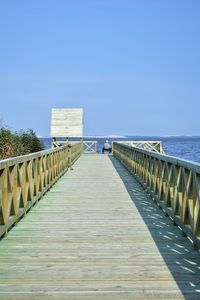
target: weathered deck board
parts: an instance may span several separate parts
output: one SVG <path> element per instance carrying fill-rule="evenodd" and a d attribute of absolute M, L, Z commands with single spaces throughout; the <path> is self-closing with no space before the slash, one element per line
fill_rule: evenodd
<path fill-rule="evenodd" d="M 198 253 L 192 250 L 190 243 L 172 223 L 157 207 L 123 166 L 114 158 L 110 158 L 105 155 L 88 155 L 80 158 L 74 166 L 74 170 L 67 172 L 28 214 L 25 218 L 18 223 L 0 243 L 0 299 L 125 299 L 200 299 L 200 257 Z"/>

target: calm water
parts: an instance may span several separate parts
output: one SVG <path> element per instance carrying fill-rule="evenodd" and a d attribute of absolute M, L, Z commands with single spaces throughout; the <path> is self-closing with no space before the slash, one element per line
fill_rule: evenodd
<path fill-rule="evenodd" d="M 153 137 L 130 137 L 122 139 L 122 138 L 118 139 L 114 138 L 113 140 L 158 140 L 162 141 L 164 150 L 166 154 L 182 158 L 200 163 L 200 137 L 168 137 L 164 138 L 159 137 L 155 137 L 151 136 Z M 105 140 L 104 138 L 97 138 L 99 139 L 95 139 L 98 141 L 98 151 L 100 152 L 102 151 L 102 147 Z M 49 138 L 42 138 L 43 143 L 44 143 L 46 148 L 51 148 L 51 139 Z M 85 140 L 95 140 L 94 138 L 89 139 L 89 138 Z M 109 139 L 109 141 L 112 141 L 112 139 Z"/>

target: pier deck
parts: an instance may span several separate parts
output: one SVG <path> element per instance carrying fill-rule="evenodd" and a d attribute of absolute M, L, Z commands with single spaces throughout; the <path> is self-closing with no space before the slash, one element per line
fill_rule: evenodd
<path fill-rule="evenodd" d="M 51 189 L 9 233 L 0 243 L 0 299 L 124 299 L 200 299 L 200 257 L 186 238 L 181 236 L 181 232 L 148 196 L 134 178 L 117 159 L 111 156 L 94 154 L 81 156 L 70 171 L 66 172 Z"/>

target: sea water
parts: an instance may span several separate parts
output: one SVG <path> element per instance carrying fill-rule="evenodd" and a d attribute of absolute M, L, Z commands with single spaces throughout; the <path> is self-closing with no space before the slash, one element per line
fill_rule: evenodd
<path fill-rule="evenodd" d="M 93 140 L 97 141 L 97 150 L 100 154 L 102 151 L 103 145 L 105 141 L 105 140 L 109 140 L 110 142 L 119 140 L 123 141 L 130 140 L 136 141 L 139 140 L 143 141 L 147 140 L 152 141 L 162 141 L 163 148 L 165 152 L 165 154 L 177 157 L 196 162 L 200 163 L 200 137 L 162 137 L 150 136 L 146 137 L 142 136 L 143 137 L 138 137 L 130 136 L 132 137 L 120 138 L 87 138 L 84 140 Z M 51 139 L 49 138 L 41 138 L 41 139 L 44 144 L 46 149 L 51 148 Z"/>

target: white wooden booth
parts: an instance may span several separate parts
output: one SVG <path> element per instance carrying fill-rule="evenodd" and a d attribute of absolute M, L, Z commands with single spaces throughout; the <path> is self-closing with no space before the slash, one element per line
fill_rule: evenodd
<path fill-rule="evenodd" d="M 51 137 L 54 138 L 82 138 L 83 136 L 83 109 L 81 108 L 75 108 L 71 109 L 65 108 L 54 108 L 52 109 L 51 122 Z"/>

